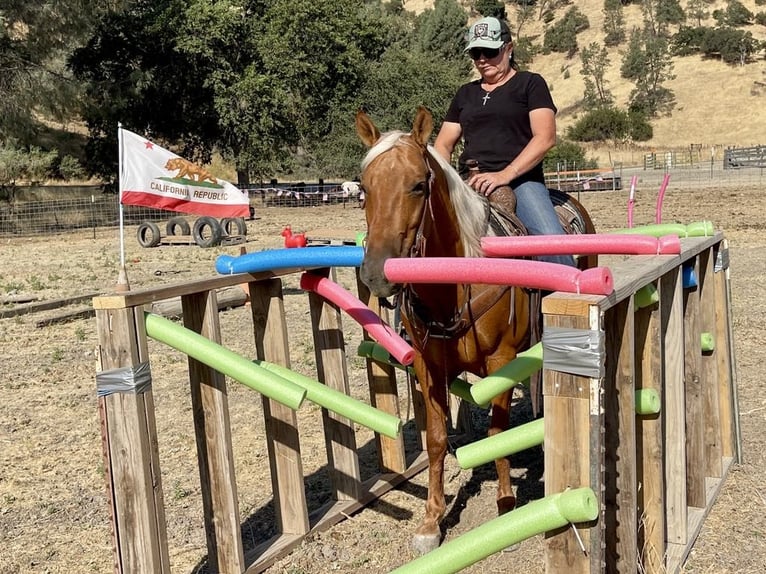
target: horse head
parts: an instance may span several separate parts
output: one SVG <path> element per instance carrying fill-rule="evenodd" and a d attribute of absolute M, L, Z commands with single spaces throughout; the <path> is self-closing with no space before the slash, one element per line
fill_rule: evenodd
<path fill-rule="evenodd" d="M 382 270 L 388 257 L 409 257 L 415 246 L 433 175 L 427 159 L 429 138 L 433 129 L 433 120 L 430 112 L 421 106 L 418 110 L 410 133 L 390 132 L 382 135 L 368 115 L 359 111 L 356 116 L 356 130 L 362 142 L 370 148 L 362 164 L 361 186 L 365 194 L 365 213 L 367 225 L 366 249 L 360 272 L 361 278 L 375 296 L 388 297 L 398 292 L 402 286 L 388 282 Z"/>

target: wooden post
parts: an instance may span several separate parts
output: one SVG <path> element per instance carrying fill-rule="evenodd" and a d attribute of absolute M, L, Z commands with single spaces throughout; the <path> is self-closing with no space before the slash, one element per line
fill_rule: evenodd
<path fill-rule="evenodd" d="M 115 571 L 124 574 L 139 572 L 170 573 L 169 557 L 152 390 L 150 388 L 141 392 L 112 393 L 99 399 L 107 482 L 110 488 L 109 497 L 112 505 L 113 535 L 115 546 Z M 99 340 L 99 360 L 102 371 L 114 369 L 134 369 L 148 358 L 143 312 L 141 308 L 126 307 L 113 309 L 97 309 L 96 318 Z"/>
<path fill-rule="evenodd" d="M 633 297 L 631 296 L 606 311 L 604 322 L 606 347 L 604 415 L 605 441 L 605 529 L 609 534 L 605 536 L 606 548 L 606 571 L 623 572 L 635 571 L 638 521 L 636 513 L 637 506 L 634 360 L 633 328 L 634 324 Z"/>
<path fill-rule="evenodd" d="M 263 396 L 263 406 L 277 528 L 281 534 L 303 535 L 309 532 L 310 528 L 304 484 L 304 478 L 296 416 L 295 411 Z M 288 338 L 281 279 L 273 279 L 250 284 L 250 293 L 257 358 L 290 368 Z"/>
<path fill-rule="evenodd" d="M 401 418 L 395 368 L 390 365 L 380 363 L 372 359 L 367 359 L 366 364 L 370 393 L 371 405 L 385 412 Z M 378 464 L 381 472 L 404 472 L 407 467 L 403 432 L 396 438 L 391 438 L 375 433 L 376 450 L 378 455 Z M 381 307 L 378 299 L 371 296 L 368 287 L 362 282 L 357 268 L 356 272 L 357 288 L 360 300 L 381 317 L 384 321 L 388 322 L 388 310 Z M 371 340 L 366 331 L 362 330 L 363 340 Z"/>
<path fill-rule="evenodd" d="M 705 476 L 717 478 L 722 477 L 722 455 L 718 374 L 716 362 L 716 350 L 711 353 L 701 353 L 700 360 L 700 374 L 702 391 L 703 425 L 705 461 Z M 700 287 L 699 291 L 700 305 L 700 333 L 712 333 L 715 338 L 716 322 L 715 318 L 716 308 L 716 298 L 714 280 L 714 258 L 713 249 L 709 248 L 699 254 Z"/>
<path fill-rule="evenodd" d="M 222 374 L 189 356 L 189 367 L 190 385 L 207 541 L 209 564 L 215 565 L 219 573 L 240 573 L 246 570 L 241 534 L 230 425 L 226 381 Z M 205 291 L 191 295 L 185 295 L 181 299 L 184 326 L 217 343 L 221 342 L 217 297 L 215 291 Z"/>
<path fill-rule="evenodd" d="M 590 486 L 599 498 L 601 491 L 601 424 L 600 380 L 543 369 L 545 495 L 553 494 L 571 488 Z M 582 551 L 570 526 L 545 534 L 545 571 L 549 574 L 583 574 L 601 571 L 604 557 L 600 527 L 592 528 L 588 525 L 578 525 L 579 532 L 588 554 Z M 572 329 L 600 329 L 599 311 L 585 301 L 562 298 L 557 300 L 557 293 L 543 299 L 544 328 L 557 327 Z"/>
<path fill-rule="evenodd" d="M 348 379 L 343 331 L 339 308 L 313 291 L 308 294 L 314 338 L 318 380 L 327 386 L 348 395 L 350 394 Z M 361 496 L 360 470 L 353 424 L 349 419 L 323 408 L 322 413 L 330 476 L 334 489 L 334 500 L 359 500 Z M 334 279 L 334 271 L 331 275 L 330 268 L 311 272 Z"/>
<path fill-rule="evenodd" d="M 715 334 L 716 348 L 715 353 L 719 392 L 720 426 L 722 437 L 722 456 L 728 458 L 737 458 L 737 462 L 741 462 L 739 458 L 738 421 L 738 408 L 735 391 L 736 387 L 736 375 L 734 365 L 734 357 L 733 342 L 731 338 L 732 333 L 729 285 L 729 259 L 728 246 L 725 240 L 716 246 L 715 255 L 717 263 L 714 274 L 715 294 Z"/>
<path fill-rule="evenodd" d="M 681 269 L 677 267 L 672 269 L 660 278 L 660 317 L 662 365 L 664 390 L 662 408 L 664 416 L 665 466 L 665 483 L 667 539 L 670 544 L 687 544 L 688 515 L 686 489 L 686 444 L 685 440 L 686 418 L 684 383 L 684 347 L 683 294 Z M 668 563 L 668 571 L 674 571 Z"/>
<path fill-rule="evenodd" d="M 637 545 L 640 555 L 641 571 L 651 574 L 664 572 L 665 542 L 664 449 L 663 438 L 663 424 L 665 417 L 661 410 L 657 415 L 638 416 L 636 420 L 638 496 L 638 515 L 639 519 Z M 635 366 L 636 388 L 656 391 L 663 403 L 663 395 L 659 304 L 636 310 L 634 321 L 635 337 Z"/>
<path fill-rule="evenodd" d="M 706 503 L 705 472 L 703 395 L 701 371 L 701 339 L 699 287 L 689 287 L 684 289 L 684 375 L 686 407 L 687 502 L 691 506 L 705 509 Z M 692 263 L 699 283 L 699 267 L 695 258 L 686 263 Z"/>

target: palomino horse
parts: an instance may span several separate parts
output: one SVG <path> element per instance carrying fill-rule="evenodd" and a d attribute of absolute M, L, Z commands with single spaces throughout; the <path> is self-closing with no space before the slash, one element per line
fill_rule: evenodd
<path fill-rule="evenodd" d="M 447 445 L 448 383 L 465 370 L 483 378 L 515 358 L 516 354 L 530 345 L 530 298 L 528 292 L 518 287 L 467 285 L 391 284 L 383 273 L 385 260 L 394 257 L 457 257 L 482 255 L 480 241 L 484 235 L 494 235 L 488 223 L 490 210 L 487 200 L 464 183 L 455 170 L 427 144 L 434 125 L 429 111 L 422 107 L 418 111 L 411 133 L 391 132 L 382 135 L 368 116 L 361 111 L 356 118 L 356 130 L 362 142 L 370 148 L 362 164 L 362 185 L 366 200 L 365 213 L 368 228 L 365 255 L 359 274 L 373 294 L 381 298 L 399 294 L 403 324 L 417 352 L 414 367 L 424 400 L 426 413 L 426 438 L 429 463 L 429 488 L 424 517 L 413 539 L 414 550 L 423 553 L 438 547 L 441 537 L 439 524 L 446 510 L 443 477 Z M 510 479 L 510 461 L 506 457 L 496 460 L 498 479 L 497 506 L 500 514 L 513 509 L 516 502 Z M 489 436 L 508 429 L 511 390 L 493 399 Z M 592 225 L 587 218 L 587 230 L 592 232 Z"/>

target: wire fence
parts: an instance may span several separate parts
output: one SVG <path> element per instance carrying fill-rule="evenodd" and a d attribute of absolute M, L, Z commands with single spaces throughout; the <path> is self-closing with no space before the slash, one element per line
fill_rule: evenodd
<path fill-rule="evenodd" d="M 72 230 L 119 226 L 119 208 L 118 195 L 111 193 L 103 193 L 94 185 L 94 194 L 58 199 L 0 201 L 0 236 L 31 236 L 62 233 Z M 766 168 L 724 169 L 718 161 L 715 165 L 685 168 L 647 169 L 640 167 L 616 167 L 611 173 L 567 172 L 565 177 L 560 174 L 549 174 L 548 184 L 552 187 L 560 187 L 566 191 L 596 193 L 625 189 L 635 174 L 639 190 L 659 189 L 666 175 L 670 176 L 669 184 L 671 188 L 710 188 L 766 184 Z M 247 189 L 252 211 L 262 207 L 282 207 L 305 208 L 323 205 L 335 205 L 342 207 L 357 205 L 360 198 L 356 191 L 345 191 L 340 184 L 315 184 L 285 185 L 277 187 L 255 187 Z M 126 225 L 138 225 L 145 221 L 164 221 L 179 214 L 173 212 L 137 206 L 124 206 L 124 221 Z M 606 184 L 604 178 L 613 178 Z M 600 177 L 602 186 L 596 185 Z"/>
<path fill-rule="evenodd" d="M 0 236 L 31 236 L 61 233 L 73 230 L 119 226 L 119 197 L 113 193 L 102 193 L 99 187 L 93 186 L 93 193 L 59 199 L 39 199 L 28 201 L 21 200 L 0 202 Z M 339 184 L 323 184 L 309 185 L 302 184 L 293 186 L 247 188 L 246 190 L 250 199 L 251 215 L 258 207 L 313 207 L 321 205 L 338 205 L 344 207 L 348 204 L 357 204 L 358 198 L 356 194 L 343 190 Z M 140 206 L 124 205 L 123 210 L 124 225 L 138 225 L 145 221 L 164 221 L 179 214 L 175 212 Z"/>

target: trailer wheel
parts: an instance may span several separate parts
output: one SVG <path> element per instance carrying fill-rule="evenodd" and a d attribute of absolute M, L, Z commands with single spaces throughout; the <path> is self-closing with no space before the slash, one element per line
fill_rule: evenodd
<path fill-rule="evenodd" d="M 189 222 L 183 217 L 177 216 L 169 219 L 166 225 L 166 235 L 171 236 L 175 236 L 179 235 L 186 236 L 190 235 L 191 229 Z"/>
<path fill-rule="evenodd" d="M 161 236 L 159 227 L 154 222 L 146 221 L 139 225 L 137 232 L 137 241 L 142 247 L 147 248 L 155 247 L 160 244 Z"/>
<path fill-rule="evenodd" d="M 243 217 L 238 218 L 225 218 L 221 219 L 221 225 L 226 235 L 247 235 L 247 227 Z M 233 229 L 236 229 L 236 233 L 232 233 Z"/>
<path fill-rule="evenodd" d="M 223 235 L 223 230 L 219 222 L 214 217 L 204 216 L 197 219 L 194 224 L 192 233 L 195 243 L 201 247 L 205 248 L 212 247 L 219 244 Z"/>

